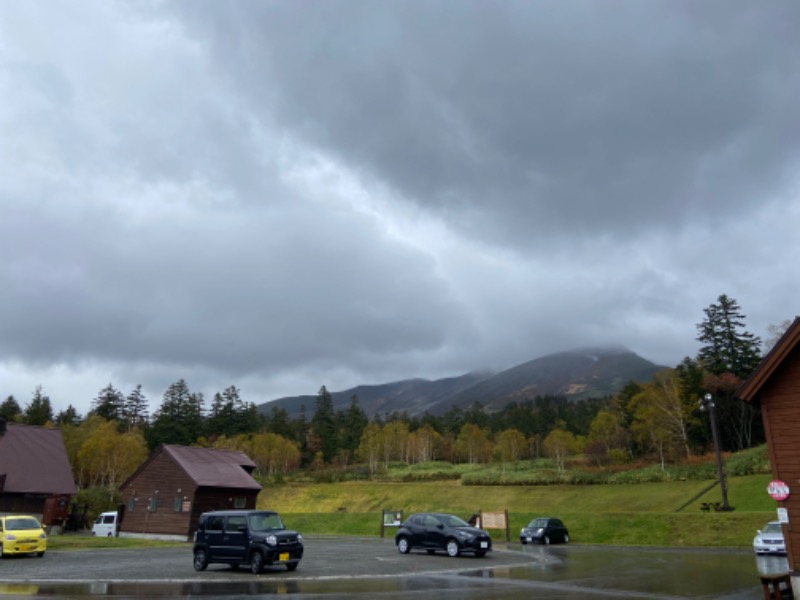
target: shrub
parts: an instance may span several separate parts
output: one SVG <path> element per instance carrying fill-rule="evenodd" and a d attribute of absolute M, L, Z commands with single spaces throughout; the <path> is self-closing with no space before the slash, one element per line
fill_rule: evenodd
<path fill-rule="evenodd" d="M 734 476 L 771 473 L 771 466 L 769 458 L 767 445 L 765 444 L 760 446 L 739 452 L 726 459 L 725 464 L 725 471 L 727 475 Z"/>

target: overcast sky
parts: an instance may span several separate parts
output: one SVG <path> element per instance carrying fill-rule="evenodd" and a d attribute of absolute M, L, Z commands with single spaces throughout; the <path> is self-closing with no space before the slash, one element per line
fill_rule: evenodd
<path fill-rule="evenodd" d="M 145 2 L 6 0 L 0 3 L 0 401 L 12 394 L 24 408 L 39 384 L 57 412 L 72 404 L 82 415 L 109 382 L 126 395 L 140 383 L 154 412 L 169 385 L 181 379 L 210 399 L 232 384 L 251 402 L 416 377 L 438 378 L 486 368 L 504 369 L 550 353 L 587 346 L 621 345 L 654 362 L 672 367 L 698 351 L 697 325 L 721 293 L 738 300 L 750 332 L 766 339 L 770 327 L 800 314 L 800 34 L 800 4 L 795 0 L 554 0 L 550 1 L 390 0 Z"/>

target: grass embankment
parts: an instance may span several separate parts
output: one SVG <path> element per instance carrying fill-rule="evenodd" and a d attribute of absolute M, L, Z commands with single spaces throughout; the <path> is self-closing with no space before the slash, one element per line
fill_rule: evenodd
<path fill-rule="evenodd" d="M 379 536 L 382 510 L 400 510 L 406 516 L 419 511 L 439 511 L 453 513 L 465 518 L 479 511 L 508 511 L 511 540 L 516 540 L 520 528 L 535 516 L 558 516 L 567 522 L 572 540 L 577 543 L 679 547 L 749 547 L 756 530 L 775 517 L 776 503 L 765 493 L 770 474 L 728 477 L 728 499 L 735 510 L 731 512 L 701 512 L 700 507 L 702 502 L 720 502 L 720 490 L 718 485 L 703 493 L 714 481 L 692 480 L 658 483 L 582 485 L 512 486 L 486 486 L 464 485 L 459 481 L 395 483 L 364 482 L 318 483 L 295 483 L 266 486 L 259 498 L 258 507 L 279 510 L 288 526 L 309 534 L 357 535 Z M 494 537 L 499 541 L 505 533 L 497 531 Z"/>
<path fill-rule="evenodd" d="M 67 533 L 62 535 L 53 535 L 48 537 L 48 550 L 85 550 L 108 549 L 133 549 L 167 547 L 186 545 L 184 542 L 157 540 L 149 540 L 136 538 L 114 537 L 100 537 L 92 536 L 87 533 Z"/>

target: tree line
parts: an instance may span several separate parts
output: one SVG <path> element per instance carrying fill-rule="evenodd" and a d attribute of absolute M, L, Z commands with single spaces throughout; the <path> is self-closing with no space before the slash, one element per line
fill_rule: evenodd
<path fill-rule="evenodd" d="M 699 354 L 657 374 L 650 382 L 631 382 L 611 397 L 572 401 L 562 396 L 539 396 L 509 403 L 500 411 L 488 411 L 478 402 L 467 408 L 453 407 L 444 414 L 411 415 L 398 413 L 368 418 L 354 395 L 348 406 L 336 411 L 326 386 L 320 388 L 309 417 L 304 406 L 296 417 L 275 406 L 261 413 L 254 403 L 245 401 L 235 385 L 215 394 L 207 406 L 203 393 L 193 392 L 182 378 L 168 387 L 153 414 L 139 384 L 126 395 L 111 384 L 100 390 L 85 418 L 71 406 L 55 415 L 48 395 L 38 386 L 30 402 L 22 408 L 11 395 L 0 405 L 0 417 L 25 424 L 61 427 L 77 484 L 115 489 L 159 444 L 166 443 L 241 450 L 254 460 L 259 476 L 283 475 L 299 468 L 346 468 L 358 463 L 373 473 L 395 461 L 410 463 L 441 461 L 473 463 L 509 463 L 548 455 L 560 469 L 576 454 L 598 467 L 647 459 L 664 465 L 708 452 L 711 442 L 709 419 L 697 400 L 707 392 L 714 396 L 723 450 L 736 451 L 764 442 L 759 409 L 734 397 L 737 389 L 759 363 L 761 340 L 744 329 L 744 318 L 736 301 L 724 295 L 704 311 L 705 317 L 698 327 Z"/>

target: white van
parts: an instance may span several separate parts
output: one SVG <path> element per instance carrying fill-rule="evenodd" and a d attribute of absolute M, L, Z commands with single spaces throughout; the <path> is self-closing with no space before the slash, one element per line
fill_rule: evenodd
<path fill-rule="evenodd" d="M 99 515 L 95 521 L 92 528 L 92 535 L 98 536 L 111 537 L 117 535 L 117 530 L 118 514 L 115 510 L 114 512 L 104 512 Z"/>

